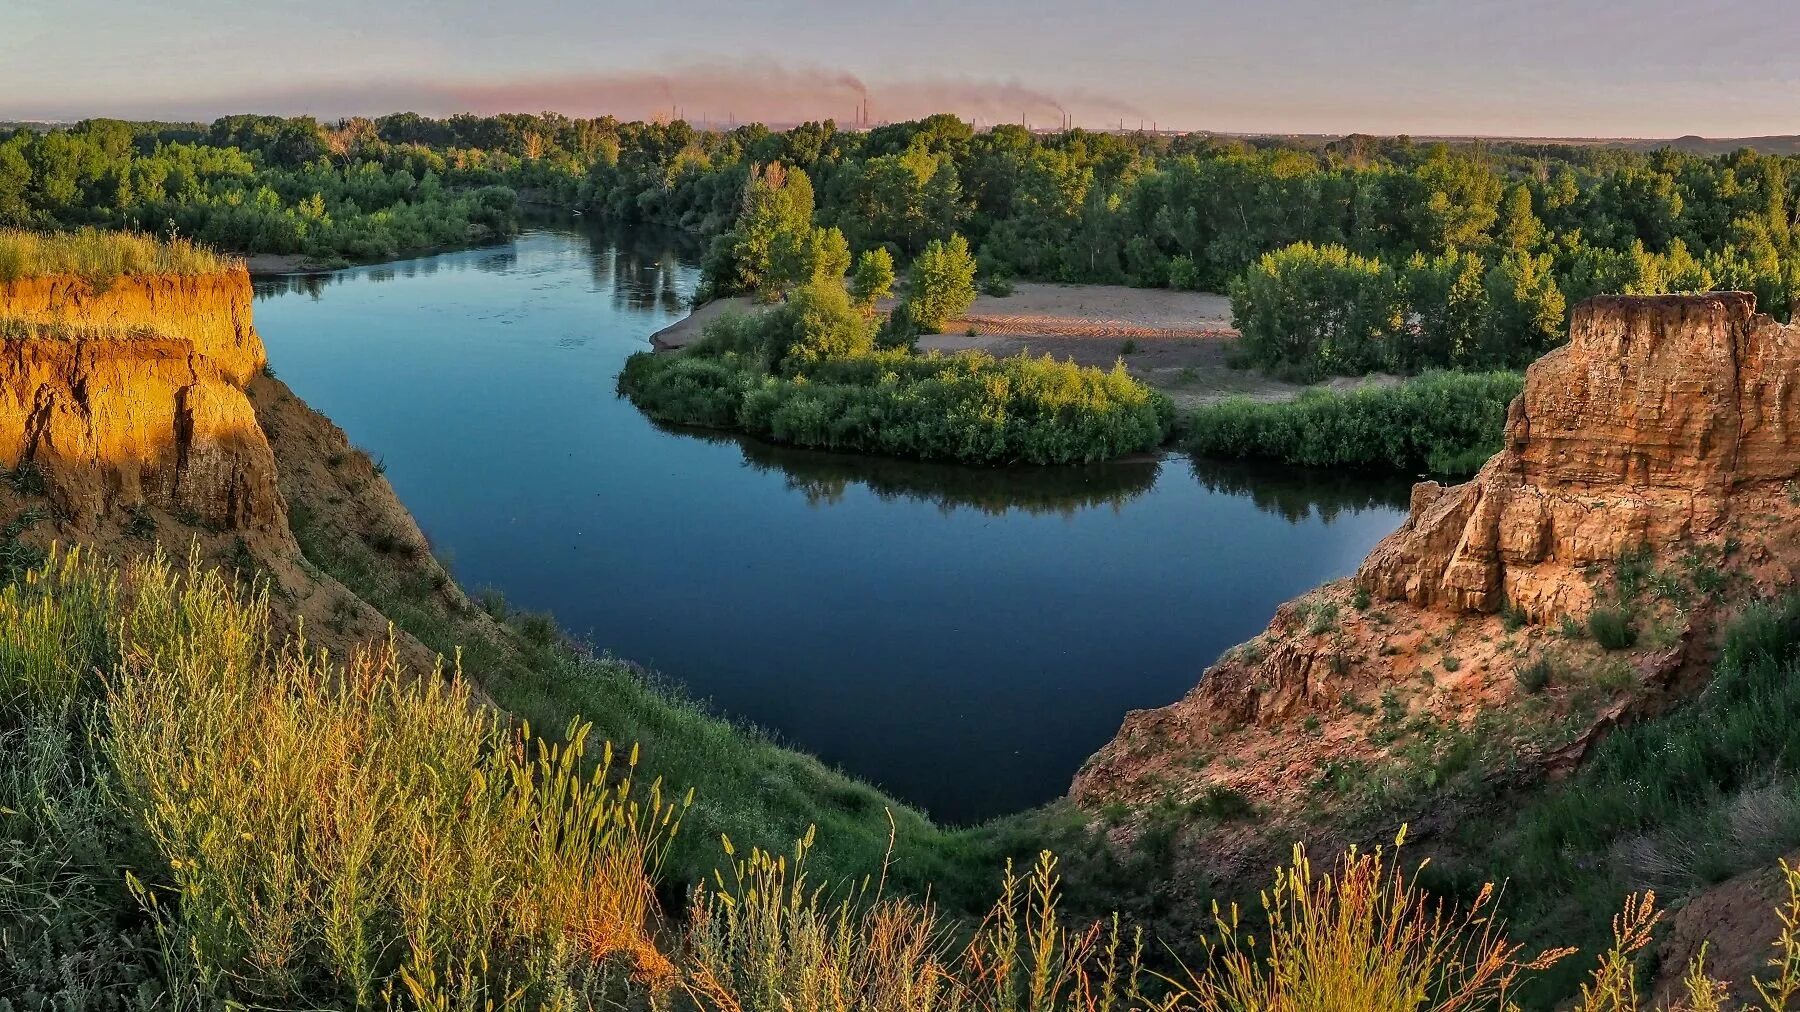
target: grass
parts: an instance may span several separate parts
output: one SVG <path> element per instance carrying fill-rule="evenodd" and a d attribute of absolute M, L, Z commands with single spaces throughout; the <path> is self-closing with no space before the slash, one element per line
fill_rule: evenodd
<path fill-rule="evenodd" d="M 1429 897 L 1420 871 L 1405 872 L 1398 850 L 1351 851 L 1320 869 L 1300 851 L 1278 871 L 1251 928 L 1233 907 L 1218 908 L 1206 958 L 1175 979 L 1145 972 L 1144 952 L 1157 942 L 1115 918 L 1070 915 L 1057 859 L 1047 851 L 998 874 L 986 915 L 965 923 L 895 885 L 886 858 L 852 878 L 813 877 L 814 828 L 777 852 L 714 836 L 723 866 L 684 897 L 678 918 L 663 915 L 654 886 L 703 801 L 645 776 L 640 751 L 599 745 L 595 727 L 575 719 L 554 739 L 476 703 L 460 678 L 404 670 L 392 648 L 336 660 L 272 638 L 266 591 L 154 555 L 118 569 L 81 551 L 59 551 L 0 594 L 0 906 L 0 989 L 11 1007 L 187 1007 L 468 1009 L 653 1008 L 759 1012 L 1158 1012 L 1497 1008 L 1546 973 L 1572 966 L 1567 948 L 1530 953 L 1497 918 L 1497 891 L 1485 885 L 1459 906 Z M 1637 1009 L 1632 959 L 1656 923 L 1653 904 L 1634 898 L 1586 981 L 1582 1012 Z M 1789 868 L 1785 929 L 1764 1003 L 1779 1008 L 1800 980 L 1800 874 Z M 1732 665 L 1800 638 L 1800 605 L 1746 621 L 1726 649 Z M 1245 799 L 1222 795 L 1201 801 L 1222 820 L 1247 815 Z M 1696 964 L 1692 994 L 1717 991 Z"/>
<path fill-rule="evenodd" d="M 442 572 L 429 557 L 386 555 L 367 538 L 333 529 L 303 499 L 294 499 L 289 517 L 305 558 L 436 652 L 462 658 L 464 670 L 477 674 L 483 691 L 500 707 L 536 728 L 561 729 L 577 714 L 586 715 L 600 739 L 640 744 L 644 765 L 668 782 L 694 788 L 697 799 L 669 856 L 670 877 L 685 883 L 707 878 L 722 866 L 716 840 L 727 835 L 744 848 L 781 853 L 814 826 L 821 842 L 809 859 L 818 876 L 833 880 L 855 879 L 892 856 L 890 880 L 897 890 L 933 894 L 949 910 L 979 914 L 988 905 L 998 865 L 1008 857 L 1027 859 L 1049 840 L 1064 841 L 1068 850 L 1091 847 L 1072 812 L 1060 806 L 961 830 L 942 828 L 920 812 L 752 727 L 727 720 L 651 672 L 612 657 L 584 654 L 542 616 L 510 608 L 498 592 L 485 592 L 472 604 L 486 616 L 460 613 L 445 603 Z M 678 891 L 664 898 L 672 904 L 682 900 Z"/>
<path fill-rule="evenodd" d="M 126 276 L 147 275 L 201 275 L 242 268 L 241 259 L 219 254 L 184 237 L 161 238 L 144 233 L 86 228 L 70 232 L 40 232 L 15 229 L 0 229 L 0 283 L 40 277 L 75 276 L 91 282 L 104 282 Z"/>
<path fill-rule="evenodd" d="M 1595 608 L 1590 614 L 1587 621 L 1587 631 L 1598 645 L 1609 651 L 1627 649 L 1636 644 L 1639 635 L 1631 613 L 1620 608 Z"/>
<path fill-rule="evenodd" d="M 1472 473 L 1499 449 L 1508 405 L 1523 389 L 1522 375 L 1511 372 L 1485 373 L 1428 373 L 1393 386 L 1364 386 L 1348 392 L 1309 390 L 1291 402 L 1265 403 L 1239 398 L 1193 410 L 1184 420 L 1179 440 L 1190 452 L 1206 457 L 1272 459 L 1303 466 L 1416 471 L 1455 475 Z"/>
<path fill-rule="evenodd" d="M 1440 866 L 1439 888 L 1468 897 L 1486 880 L 1507 880 L 1514 918 L 1527 937 L 1551 938 L 1586 947 L 1604 943 L 1609 914 L 1621 895 L 1648 887 L 1678 897 L 1751 868 L 1763 866 L 1800 844 L 1800 713 L 1800 594 L 1751 606 L 1726 628 L 1712 683 L 1696 700 L 1663 716 L 1634 724 L 1609 735 L 1569 780 L 1521 799 L 1502 832 L 1486 828 L 1465 842 L 1478 857 Z M 1533 994 L 1532 1007 L 1547 1007 L 1573 994 L 1579 979 L 1565 970 L 1550 973 Z"/>

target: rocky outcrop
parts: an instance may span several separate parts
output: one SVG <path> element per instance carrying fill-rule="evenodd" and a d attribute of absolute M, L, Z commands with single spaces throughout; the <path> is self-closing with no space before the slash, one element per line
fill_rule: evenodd
<path fill-rule="evenodd" d="M 1510 408 L 1503 450 L 1469 483 L 1447 490 L 1429 482 L 1415 489 L 1411 519 L 1373 552 L 1358 572 L 1357 581 L 1378 597 L 1479 612 L 1516 608 L 1537 621 L 1587 612 L 1592 598 L 1576 571 L 1642 548 L 1656 550 L 1719 532 L 1729 520 L 1732 496 L 1742 487 L 1792 480 L 1800 471 L 1800 330 L 1755 313 L 1753 297 L 1741 292 L 1691 296 L 1596 298 L 1576 308 L 1569 342 L 1530 367 L 1523 395 Z"/>
<path fill-rule="evenodd" d="M 155 334 L 186 342 L 229 382 L 243 387 L 267 362 L 264 347 L 252 324 L 253 291 L 247 272 L 242 269 L 206 275 L 134 276 L 99 282 L 73 276 L 51 276 L 0 282 L 0 319 L 118 333 Z"/>
<path fill-rule="evenodd" d="M 0 286 L 0 321 L 12 321 L 0 336 L 0 461 L 10 470 L 40 479 L 56 511 L 76 521 L 152 506 L 211 528 L 287 540 L 286 513 L 276 486 L 273 455 L 243 389 L 267 359 L 251 323 L 249 278 L 239 271 L 215 276 L 123 278 L 100 288 L 74 278 L 31 279 Z"/>
<path fill-rule="evenodd" d="M 1221 658 L 1186 698 L 1163 708 L 1129 713 L 1118 735 L 1087 762 L 1071 789 L 1078 804 L 1136 810 L 1228 789 L 1278 812 L 1316 811 L 1334 796 L 1405 794 L 1444 775 L 1438 765 L 1452 741 L 1486 740 L 1507 763 L 1474 776 L 1552 776 L 1571 767 L 1611 727 L 1664 704 L 1705 674 L 1715 612 L 1760 589 L 1792 583 L 1800 562 L 1800 329 L 1758 314 L 1749 294 L 1708 295 L 1593 299 L 1575 309 L 1569 342 L 1533 365 L 1509 413 L 1503 448 L 1469 483 L 1447 488 L 1430 481 L 1414 487 L 1410 518 L 1372 551 L 1355 576 L 1281 607 L 1267 631 Z M 1590 614 L 1604 606 L 1609 624 L 1629 627 L 1603 644 L 1588 634 Z M 1207 846 L 1227 852 L 1230 832 L 1214 828 Z"/>

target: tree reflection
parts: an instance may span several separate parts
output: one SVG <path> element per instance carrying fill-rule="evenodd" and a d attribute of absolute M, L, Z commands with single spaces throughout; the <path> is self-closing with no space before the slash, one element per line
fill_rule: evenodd
<path fill-rule="evenodd" d="M 1247 497 L 1260 509 L 1298 525 L 1315 517 L 1327 525 L 1343 513 L 1355 514 L 1370 510 L 1407 510 L 1413 478 L 1343 470 L 1309 469 L 1263 462 L 1231 461 L 1189 458 L 1194 477 L 1209 491 Z"/>

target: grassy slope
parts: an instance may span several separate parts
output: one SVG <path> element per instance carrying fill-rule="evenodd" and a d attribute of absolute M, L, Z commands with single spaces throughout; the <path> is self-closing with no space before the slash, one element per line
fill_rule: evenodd
<path fill-rule="evenodd" d="M 281 489 L 289 504 L 294 532 L 307 560 L 392 620 L 396 626 L 447 658 L 460 654 L 463 668 L 495 704 L 542 732 L 561 732 L 576 715 L 594 722 L 596 733 L 625 747 L 637 742 L 644 751 L 644 766 L 679 792 L 694 789 L 698 797 L 671 858 L 669 884 L 675 888 L 703 877 L 724 858 L 719 835 L 728 835 L 736 845 L 787 851 L 810 825 L 818 828 L 814 873 L 826 880 L 856 879 L 881 869 L 893 833 L 891 881 L 907 891 L 931 893 L 951 909 L 980 910 L 990 902 L 1005 856 L 1030 854 L 1052 834 L 1075 841 L 1071 813 L 1058 807 L 966 830 L 943 830 L 919 812 L 801 752 L 781 746 L 754 729 L 733 725 L 626 662 L 585 654 L 565 641 L 547 616 L 506 613 L 503 603 L 470 603 L 429 557 L 403 507 L 336 426 L 307 407 L 275 379 L 258 378 L 250 392 L 276 452 Z"/>

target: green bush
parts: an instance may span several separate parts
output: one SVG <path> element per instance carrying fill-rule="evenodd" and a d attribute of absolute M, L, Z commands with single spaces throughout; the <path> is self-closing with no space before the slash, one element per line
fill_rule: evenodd
<path fill-rule="evenodd" d="M 912 264 L 906 307 L 907 315 L 916 326 L 926 332 L 937 332 L 951 319 L 966 311 L 975 299 L 976 263 L 965 238 L 954 234 L 948 241 L 935 240 L 927 245 Z"/>
<path fill-rule="evenodd" d="M 1638 634 L 1632 616 L 1622 609 L 1608 608 L 1597 608 L 1589 614 L 1587 625 L 1589 632 L 1596 643 L 1607 650 L 1628 649 L 1636 643 Z"/>
<path fill-rule="evenodd" d="M 916 355 L 904 349 L 874 350 L 868 346 L 868 327 L 846 300 L 821 291 L 811 308 L 784 307 L 750 321 L 731 319 L 715 322 L 693 349 L 675 354 L 640 353 L 627 361 L 618 389 L 654 418 L 673 423 L 737 429 L 778 443 L 893 456 L 984 463 L 1064 464 L 1095 461 L 1153 449 L 1165 440 L 1173 417 L 1170 402 L 1117 368 L 1107 371 L 1027 355 L 998 358 L 981 353 Z M 769 354 L 752 353 L 759 343 Z"/>
<path fill-rule="evenodd" d="M 1187 417 L 1182 443 L 1190 452 L 1207 457 L 1273 459 L 1304 466 L 1410 470 L 1447 474 L 1471 474 L 1499 449 L 1509 403 L 1523 390 L 1522 376 L 1516 372 L 1429 373 L 1390 387 L 1365 386 L 1347 393 L 1310 390 L 1292 402 L 1264 403 L 1239 398 L 1197 409 Z"/>

